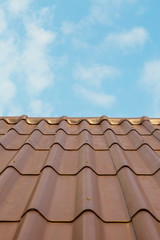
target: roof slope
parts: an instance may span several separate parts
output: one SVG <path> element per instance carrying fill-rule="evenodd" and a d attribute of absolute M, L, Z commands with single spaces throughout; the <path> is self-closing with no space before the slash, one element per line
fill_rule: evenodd
<path fill-rule="evenodd" d="M 104 117 L 98 118 L 29 118 L 25 116 L 19 117 L 8 117 L 0 118 L 0 233 L 1 239 L 35 240 L 44 239 L 50 240 L 55 239 L 75 240 L 93 239 L 109 240 L 118 239 L 123 240 L 146 239 L 160 239 L 160 119 L 150 119 L 146 117 L 131 119 L 118 119 Z"/>

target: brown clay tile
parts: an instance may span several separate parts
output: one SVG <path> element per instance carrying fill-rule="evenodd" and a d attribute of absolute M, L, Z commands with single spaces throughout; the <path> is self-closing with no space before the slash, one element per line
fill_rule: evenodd
<path fill-rule="evenodd" d="M 31 146 L 27 144 L 22 147 L 18 153 L 17 153 L 8 166 L 12 166 L 18 170 L 21 174 L 40 174 L 40 172 L 42 169 L 45 161 L 48 154 L 48 151 L 40 151 L 34 150 Z"/>
<path fill-rule="evenodd" d="M 157 128 L 155 129 L 160 129 L 160 124 L 156 125 L 153 125 Z"/>
<path fill-rule="evenodd" d="M 14 150 L 7 150 L 2 146 L 0 144 L 0 173 L 7 167 L 14 156 L 15 156 L 18 151 Z"/>
<path fill-rule="evenodd" d="M 129 132 L 127 135 L 115 135 L 111 130 L 107 130 L 104 134 L 108 145 L 109 147 L 116 143 L 120 145 L 124 150 L 135 150 L 139 148 L 143 143 L 145 143 L 143 138 L 134 130 Z"/>
<path fill-rule="evenodd" d="M 126 134 L 130 131 L 132 130 L 132 125 L 128 122 L 130 121 L 125 120 L 119 125 L 111 125 L 111 129 L 112 129 L 114 133 L 118 135 L 119 134 Z"/>
<path fill-rule="evenodd" d="M 112 129 L 113 125 L 112 125 L 106 120 L 105 120 L 100 123 L 100 124 L 103 131 L 103 134 L 106 130 L 111 129 Z"/>
<path fill-rule="evenodd" d="M 160 140 L 159 140 L 153 135 L 149 136 L 143 136 L 144 141 L 150 146 L 152 146 L 150 147 L 154 150 L 158 150 L 156 151 L 160 150 Z"/>
<path fill-rule="evenodd" d="M 56 239 L 75 240 L 90 239 L 95 240 L 99 239 L 104 240 L 111 240 L 115 239 L 124 240 L 136 240 L 136 238 L 132 224 L 133 223 L 105 223 L 100 220 L 94 213 L 88 211 L 84 213 L 72 223 L 54 223 L 48 222 L 38 213 L 34 211 L 29 211 L 23 218 L 20 223 L 12 223 L 13 225 L 11 229 L 11 223 L 0 223 L 0 230 L 5 238 L 7 240 L 15 239 L 19 240 L 23 240 L 34 239 L 34 240 L 45 239 L 49 240 Z M 4 234 L 6 231 L 7 235 Z"/>
<path fill-rule="evenodd" d="M 160 209 L 159 205 L 160 193 L 160 170 L 153 175 L 151 176 L 138 176 L 133 173 L 130 169 L 126 167 L 127 168 L 122 168 L 118 173 L 121 185 L 131 217 L 135 215 L 139 210 L 145 209 L 151 213 L 159 222 L 160 220 Z"/>
<path fill-rule="evenodd" d="M 155 151 L 155 152 L 160 158 L 160 151 Z"/>
<path fill-rule="evenodd" d="M 37 125 L 36 129 L 40 130 L 43 134 L 50 134 L 54 135 L 56 132 L 58 128 L 58 125 L 53 125 L 52 123 L 52 125 L 47 123 L 45 120 L 41 120 L 43 121 L 39 121 L 41 122 Z"/>
<path fill-rule="evenodd" d="M 160 142 L 160 130 L 155 130 L 153 133 L 153 134 Z"/>
<path fill-rule="evenodd" d="M 141 135 L 151 135 L 150 131 L 147 129 L 141 124 L 139 125 L 132 125 L 132 129 L 134 129 Z"/>
<path fill-rule="evenodd" d="M 23 213 L 25 207 L 33 190 L 35 184 L 37 180 L 37 176 L 23 176 L 18 173 L 15 169 L 11 168 L 7 168 L 0 176 L 0 221 L 19 221 Z"/>
<path fill-rule="evenodd" d="M 91 134 L 96 135 L 96 134 L 98 135 L 103 134 L 100 125 L 91 125 L 86 121 L 84 120 L 77 125 L 73 125 L 71 126 L 68 122 L 63 120 L 64 121 L 61 121 L 58 128 L 64 130 L 67 134 L 71 134 L 75 135 L 79 134 L 83 131 L 86 130 L 90 132 Z"/>
<path fill-rule="evenodd" d="M 51 144 L 52 145 L 54 137 L 54 135 L 46 135 L 42 134 L 39 130 L 35 130 L 30 136 L 27 140 L 26 143 L 30 144 L 32 147 L 38 150 L 38 149 L 42 150 L 43 149 L 45 150 L 50 149 Z"/>
<path fill-rule="evenodd" d="M 102 135 L 92 135 L 87 131 L 85 130 L 78 135 L 67 135 L 63 130 L 58 130 L 55 136 L 54 143 L 54 144 L 58 143 L 59 144 L 66 150 L 77 150 L 85 144 L 86 144 L 90 145 L 93 149 L 98 150 L 106 150 L 107 148 L 104 136 Z"/>
<path fill-rule="evenodd" d="M 70 135 L 77 135 L 84 130 L 88 130 L 91 134 L 96 134 L 98 135 L 103 134 L 100 126 L 96 125 L 91 125 L 86 121 L 82 121 L 78 124 L 74 125 L 69 124 L 68 121 L 64 120 L 60 121 L 59 124 L 56 125 L 47 123 L 47 121 L 42 120 L 38 125 L 36 129 L 38 129 L 44 134 L 56 134 L 57 131 L 61 129 L 62 130 L 66 133 Z"/>
<path fill-rule="evenodd" d="M 105 223 L 96 217 L 94 213 L 90 212 L 85 212 L 78 218 L 72 223 L 57 223 L 47 222 L 38 212 L 34 211 L 29 211 L 22 219 L 20 222 L 0 222 L 0 231 L 2 239 L 10 240 L 14 239 L 21 240 L 35 239 L 34 240 L 44 239 L 51 240 L 55 238 L 58 239 L 74 240 L 75 239 L 79 240 L 84 239 L 98 239 L 105 240 L 107 237 L 107 240 L 117 239 L 124 240 L 131 240 L 142 239 L 148 240 L 152 239 L 159 240 L 160 238 L 160 223 L 155 220 L 148 212 L 144 211 L 138 212 L 133 219 L 133 223 Z"/>
<path fill-rule="evenodd" d="M 1 239 L 9 240 L 13 240 L 16 232 L 19 225 L 19 222 L 0 222 L 0 235 Z"/>
<path fill-rule="evenodd" d="M 18 134 L 15 130 L 10 130 L 10 131 L 5 134 L 7 135 L 5 135 L 0 139 L 0 143 L 4 148 L 12 150 L 20 149 L 27 139 L 28 137 L 28 135 L 22 135 Z"/>
<path fill-rule="evenodd" d="M 17 124 L 13 125 L 15 126 L 11 128 L 14 129 L 20 134 L 27 134 L 27 135 L 31 134 L 34 129 L 35 129 L 36 125 L 32 125 L 28 124 L 25 120 L 20 120 Z"/>
<path fill-rule="evenodd" d="M 156 128 L 155 125 L 154 125 L 148 120 L 145 121 L 141 124 L 152 133 Z"/>
<path fill-rule="evenodd" d="M 7 123 L 3 120 L 0 120 L 0 134 L 6 134 L 8 131 L 13 125 Z"/>
<path fill-rule="evenodd" d="M 46 162 L 44 166 L 50 166 L 54 169 L 60 174 L 67 174 L 74 175 L 78 173 L 79 171 L 85 167 L 89 167 L 93 169 L 97 174 L 102 175 L 112 175 L 116 174 L 115 170 L 109 151 L 96 151 L 92 149 L 89 145 L 84 145 L 77 151 L 78 150 L 72 151 L 67 151 L 63 149 L 60 145 L 54 144 L 56 145 L 53 145 Z"/>
<path fill-rule="evenodd" d="M 127 166 L 137 174 L 146 174 L 146 175 L 150 174 L 150 175 L 155 173 L 159 168 L 160 170 L 160 156 L 156 154 L 156 152 L 151 149 L 148 145 L 142 145 L 138 150 L 130 151 L 125 150 L 125 151 L 117 144 L 115 144 L 111 146 L 110 151 L 111 155 L 117 171 L 121 168 L 125 166 Z"/>
<path fill-rule="evenodd" d="M 122 121 L 119 125 L 112 124 L 111 126 L 108 122 L 109 121 L 103 121 L 101 124 L 102 128 L 104 132 L 109 129 L 113 131 L 116 135 L 125 135 L 129 133 L 130 131 L 134 129 L 135 130 L 141 135 L 150 135 L 151 133 L 142 125 L 133 125 L 127 120 Z"/>
<path fill-rule="evenodd" d="M 112 222 L 126 222 L 130 221 L 130 217 L 123 197 L 117 176 L 98 176 L 90 169 L 86 168 L 74 176 L 60 176 L 50 168 L 45 168 L 42 172 L 38 183 L 32 195 L 32 199 L 26 207 L 25 212 L 29 209 L 35 209 L 39 211 L 47 220 L 52 221 L 65 221 L 69 222 L 74 220 L 80 214 L 85 210 L 89 209 L 97 214 L 103 221 Z"/>
<path fill-rule="evenodd" d="M 148 212 L 144 211 L 137 213 L 136 215 L 133 219 L 134 228 L 137 236 L 137 239 L 144 240 L 142 239 L 149 240 L 153 239 L 155 240 L 159 240 L 160 238 L 160 222 L 156 221 Z"/>

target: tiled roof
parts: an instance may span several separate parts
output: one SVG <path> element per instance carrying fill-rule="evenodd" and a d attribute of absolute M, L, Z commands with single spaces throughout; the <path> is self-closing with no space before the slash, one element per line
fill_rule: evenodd
<path fill-rule="evenodd" d="M 19 117 L 0 117 L 0 239 L 37 240 L 43 239 L 70 240 L 115 240 L 131 240 L 138 239 L 153 240 L 160 240 L 160 119 L 150 119 L 146 117 L 131 119 L 108 118 L 104 116 L 97 118 L 29 118 L 25 116 Z"/>

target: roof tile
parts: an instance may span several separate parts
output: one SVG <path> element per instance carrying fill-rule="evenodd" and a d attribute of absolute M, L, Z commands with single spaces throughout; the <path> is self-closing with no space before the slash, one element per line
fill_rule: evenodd
<path fill-rule="evenodd" d="M 4 136 L 0 138 L 0 143 L 5 149 L 12 150 L 16 150 L 20 149 L 27 139 L 28 137 L 28 135 L 20 135 L 14 130 L 10 130 L 10 131 L 5 134 L 7 135 L 4 135 Z"/>
<path fill-rule="evenodd" d="M 125 151 L 117 144 L 113 144 L 110 149 L 111 155 L 115 165 L 116 169 L 116 171 L 118 171 L 123 167 L 128 166 L 135 174 L 151 175 L 155 173 L 159 168 L 160 170 L 160 158 L 156 151 L 154 151 L 147 145 L 142 145 L 139 149 L 132 151 L 125 150 Z"/>
<path fill-rule="evenodd" d="M 116 173 L 113 162 L 110 155 L 109 151 L 96 151 L 92 149 L 89 145 L 84 145 L 78 150 L 70 151 L 64 150 L 60 145 L 54 144 L 56 145 L 53 145 L 50 151 L 46 163 L 45 161 L 45 166 L 51 166 L 54 170 L 60 174 L 67 175 L 75 175 L 85 167 L 90 167 L 96 174 L 101 175 L 115 175 Z"/>
<path fill-rule="evenodd" d="M 16 239 L 20 240 L 31 239 L 65 239 L 69 240 L 96 239 L 104 239 L 111 240 L 115 239 L 138 240 L 160 239 L 160 210 L 159 206 L 160 192 L 160 119 L 153 119 L 145 117 L 139 118 L 109 118 L 105 116 L 94 118 L 69 118 L 65 116 L 58 118 L 29 118 L 25 115 L 18 117 L 0 117 L 0 235 L 2 239 Z"/>

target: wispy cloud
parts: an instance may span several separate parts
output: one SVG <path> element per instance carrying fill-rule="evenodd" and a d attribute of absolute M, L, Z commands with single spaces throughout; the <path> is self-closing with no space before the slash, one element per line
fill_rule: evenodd
<path fill-rule="evenodd" d="M 5 18 L 5 14 L 3 10 L 1 8 L 0 10 L 0 34 L 2 34 L 5 29 L 6 29 L 7 25 Z"/>
<path fill-rule="evenodd" d="M 90 5 L 89 10 L 87 15 L 83 17 L 82 18 L 78 23 L 75 23 L 71 21 L 64 21 L 62 24 L 61 30 L 65 36 L 66 35 L 67 35 L 80 30 L 88 26 L 94 25 L 98 23 L 99 24 L 108 26 L 113 24 L 115 20 L 116 19 L 120 18 L 121 11 L 122 11 L 124 6 L 132 4 L 138 1 L 136 0 L 90 0 Z"/>
<path fill-rule="evenodd" d="M 34 99 L 34 100 L 30 102 L 28 111 L 28 115 L 33 116 L 40 116 L 38 117 L 45 116 L 50 116 L 53 112 L 53 107 L 48 103 L 44 103 L 42 100 L 38 99 Z"/>
<path fill-rule="evenodd" d="M 49 51 L 56 39 L 56 33 L 53 31 L 48 29 L 48 24 L 45 22 L 50 9 L 47 7 L 33 11 L 31 6 L 33 1 L 31 0 L 25 0 L 21 1 L 17 0 L 8 0 L 7 2 L 0 5 L 0 77 L 1 90 L 2 92 L 0 97 L 1 103 L 1 114 L 12 113 L 15 109 L 13 103 L 16 103 L 21 94 L 28 103 L 27 106 L 28 106 L 35 101 L 34 99 L 40 98 L 40 95 L 45 89 L 53 84 L 54 74 L 51 66 L 52 58 Z M 21 113 L 21 109 L 27 113 L 28 109 L 23 109 L 20 104 L 17 111 Z M 52 10 L 49 15 L 50 20 L 54 13 Z M 21 21 L 19 27 L 16 26 L 17 21 Z M 45 114 L 45 109 L 40 108 Z M 15 20 L 15 25 L 11 22 Z M 46 110 L 46 115 L 50 111 Z M 49 107 L 46 104 L 46 109 Z"/>
<path fill-rule="evenodd" d="M 24 1 L 16 0 L 8 0 L 6 3 L 8 7 L 8 11 L 12 12 L 10 13 L 18 14 L 23 12 L 26 11 L 30 4 L 33 0 L 22 0 Z"/>
<path fill-rule="evenodd" d="M 120 71 L 116 68 L 111 66 L 105 65 L 93 64 L 95 65 L 93 65 L 89 67 L 88 68 L 81 65 L 77 65 L 76 69 L 75 67 L 74 75 L 76 79 L 80 81 L 84 84 L 89 86 L 92 87 L 100 88 L 103 81 L 110 80 L 119 75 L 120 75 Z"/>
<path fill-rule="evenodd" d="M 79 85 L 75 85 L 74 88 L 75 93 L 81 98 L 81 97 L 88 102 L 93 106 L 97 106 L 105 108 L 109 108 L 113 106 L 113 105 L 116 101 L 116 97 L 113 95 L 109 95 L 104 93 L 100 91 L 93 91 Z"/>
<path fill-rule="evenodd" d="M 153 105 L 152 107 L 154 115 L 159 117 L 160 115 L 160 60 L 156 60 L 154 61 L 150 61 L 145 63 L 143 70 L 141 74 L 140 82 L 145 90 L 151 95 L 151 100 Z"/>
<path fill-rule="evenodd" d="M 69 22 L 65 21 L 62 23 L 61 30 L 65 36 L 66 35 L 67 35 L 73 32 L 74 32 L 74 30 L 79 26 L 75 26 L 77 25 L 72 22 Z"/>
<path fill-rule="evenodd" d="M 0 41 L 0 87 L 1 91 L 0 98 L 1 107 L 0 105 L 1 116 L 5 110 L 8 109 L 16 95 L 17 88 L 15 83 L 12 81 L 12 77 L 14 70 L 15 72 L 16 65 L 18 61 L 18 57 L 16 52 L 16 48 L 14 44 L 14 40 L 12 37 L 8 37 L 8 39 L 4 39 L 6 38 L 1 36 Z M 7 24 L 4 18 L 4 25 L 8 25 Z"/>
<path fill-rule="evenodd" d="M 50 69 L 50 59 L 48 53 L 48 48 L 50 44 L 54 42 L 56 37 L 56 33 L 49 31 L 48 31 L 41 27 L 33 23 L 29 23 L 25 25 L 26 29 L 26 33 L 27 32 L 26 36 L 25 45 L 23 53 L 23 59 L 22 63 L 23 69 L 26 74 L 26 79 L 25 77 L 28 92 L 33 95 L 33 94 L 37 94 L 41 93 L 44 89 L 52 84 L 54 75 Z"/>
<path fill-rule="evenodd" d="M 104 41 L 103 45 L 108 48 L 112 47 L 117 48 L 124 50 L 126 50 L 130 48 L 133 48 L 137 46 L 143 46 L 147 40 L 149 36 L 149 35 L 146 29 L 142 27 L 136 27 L 128 31 L 124 31 L 119 33 L 112 33 L 107 36 Z"/>

